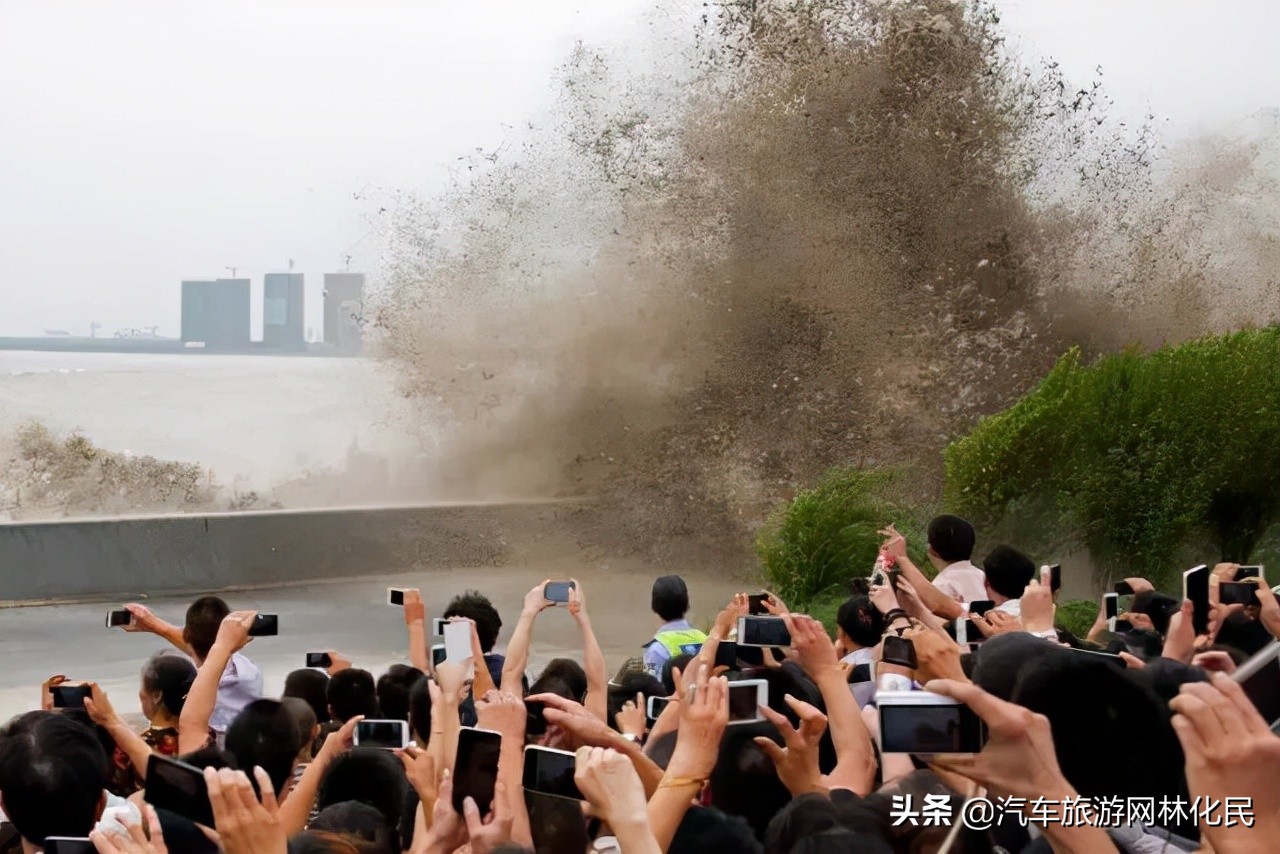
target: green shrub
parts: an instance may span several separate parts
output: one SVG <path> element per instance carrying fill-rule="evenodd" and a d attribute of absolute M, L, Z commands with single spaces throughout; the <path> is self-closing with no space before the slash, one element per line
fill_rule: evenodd
<path fill-rule="evenodd" d="M 909 551 L 917 565 L 926 568 L 923 520 L 914 512 L 893 501 L 888 495 L 895 476 L 882 471 L 842 468 L 830 471 L 815 488 L 797 494 L 793 500 L 770 518 L 757 537 L 756 548 L 767 584 L 793 608 L 805 609 L 819 596 L 841 594 L 851 579 L 865 576 L 871 571 L 882 539 L 876 532 L 892 522 L 907 539 Z"/>
<path fill-rule="evenodd" d="M 1097 616 L 1099 605 L 1096 601 L 1078 599 L 1059 602 L 1055 614 L 1055 625 L 1069 631 L 1080 639 L 1085 639 Z"/>
<path fill-rule="evenodd" d="M 1280 518 L 1280 326 L 1197 340 L 1144 355 L 1132 351 L 1106 357 L 1086 367 L 1077 349 L 1066 353 L 1035 390 L 1004 412 L 988 418 L 946 450 L 946 505 L 982 528 L 1028 549 L 1049 552 L 1078 544 L 1087 548 L 1102 576 L 1143 575 L 1171 587 L 1186 559 L 1247 561 L 1268 528 Z"/>

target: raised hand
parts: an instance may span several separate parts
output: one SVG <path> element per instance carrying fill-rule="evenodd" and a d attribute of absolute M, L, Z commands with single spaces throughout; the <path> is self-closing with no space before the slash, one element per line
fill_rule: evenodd
<path fill-rule="evenodd" d="M 215 644 L 233 652 L 239 651 L 252 640 L 248 633 L 254 622 L 257 611 L 235 611 L 228 614 L 223 620 L 220 626 L 216 637 Z"/>
<path fill-rule="evenodd" d="M 567 605 L 568 610 L 571 616 L 576 619 L 586 615 L 586 607 L 584 594 L 581 586 L 576 579 L 570 579 L 574 582 L 569 591 L 569 599 Z"/>
<path fill-rule="evenodd" d="M 643 823 L 647 825 L 647 800 L 644 786 L 631 760 L 623 754 L 608 748 L 583 746 L 576 751 L 575 781 L 580 791 L 590 804 L 592 813 L 613 828 Z"/>
<path fill-rule="evenodd" d="M 351 668 L 352 664 L 349 658 L 334 650 L 328 650 L 327 653 L 330 658 L 330 664 L 327 669 L 328 675 L 332 677 L 338 673 Z"/>
<path fill-rule="evenodd" d="M 125 834 L 115 832 L 106 834 L 96 828 L 88 835 L 98 854 L 168 854 L 159 820 L 154 808 L 146 804 L 144 814 L 150 838 L 144 830 L 141 823 L 124 824 Z"/>
<path fill-rule="evenodd" d="M 147 633 L 160 634 L 162 629 L 168 624 L 159 618 L 147 607 L 138 603 L 128 603 L 124 607 L 132 616 L 131 622 L 120 627 L 123 631 L 131 633 Z"/>
<path fill-rule="evenodd" d="M 811 677 L 823 668 L 836 666 L 839 660 L 834 644 L 821 623 L 806 615 L 790 614 L 784 617 L 792 642 L 791 648 L 795 653 L 801 666 Z"/>
<path fill-rule="evenodd" d="M 41 709 L 48 712 L 54 708 L 52 689 L 65 684 L 68 680 L 66 676 L 60 674 L 51 676 L 42 683 L 41 690 Z"/>
<path fill-rule="evenodd" d="M 524 614 L 535 615 L 548 608 L 554 607 L 555 603 L 547 599 L 545 595 L 545 586 L 550 580 L 549 578 L 530 589 L 524 600 L 523 611 Z"/>
<path fill-rule="evenodd" d="M 894 590 L 886 584 L 882 585 L 876 584 L 869 587 L 869 597 L 873 604 L 882 615 L 900 607 Z"/>
<path fill-rule="evenodd" d="M 255 768 L 254 773 L 262 800 L 256 796 L 248 778 L 243 772 L 225 768 L 218 770 L 206 768 L 205 779 L 223 854 L 287 854 L 286 833 L 279 819 L 278 805 L 271 780 L 263 769 Z"/>
<path fill-rule="evenodd" d="M 412 745 L 396 752 L 405 770 L 406 777 L 417 795 L 425 810 L 432 810 L 439 791 L 439 783 L 434 758 L 425 750 Z"/>
<path fill-rule="evenodd" d="M 961 653 L 957 645 L 937 632 L 929 629 L 913 627 L 903 634 L 912 641 L 917 659 L 917 668 L 915 672 L 915 679 L 922 684 L 933 679 L 948 679 L 964 682 L 970 681 L 965 675 L 960 661 Z"/>
<path fill-rule="evenodd" d="M 1022 622 L 1016 617 L 1008 612 L 994 609 L 979 617 L 972 618 L 974 624 L 985 637 L 991 637 L 1001 634 L 1023 630 Z"/>
<path fill-rule="evenodd" d="M 495 783 L 491 812 L 482 819 L 476 802 L 468 795 L 463 804 L 463 816 L 472 854 L 487 854 L 512 841 L 512 828 L 514 820 L 506 794 L 506 782 L 499 778 Z"/>
<path fill-rule="evenodd" d="M 1042 567 L 1039 578 L 1034 578 L 1025 589 L 1021 598 L 1021 621 L 1025 630 L 1029 632 L 1043 632 L 1052 630 L 1054 626 L 1055 607 L 1050 584 L 1051 572 L 1049 567 Z"/>
<path fill-rule="evenodd" d="M 680 704 L 680 716 L 676 746 L 666 770 L 669 777 L 706 780 L 714 766 L 720 741 L 728 721 L 728 681 L 723 677 L 710 677 L 706 664 L 699 664 L 692 679 L 686 676 L 686 688 Z"/>
<path fill-rule="evenodd" d="M 426 617 L 425 606 L 422 600 L 420 590 L 415 588 L 404 589 L 403 608 L 404 619 L 406 626 L 411 626 L 418 622 L 424 622 Z"/>
<path fill-rule="evenodd" d="M 510 693 L 491 690 L 475 702 L 475 706 L 479 728 L 501 732 L 504 742 L 522 744 L 525 739 L 525 732 L 528 714 L 524 701 Z"/>
<path fill-rule="evenodd" d="M 640 738 L 644 736 L 647 728 L 647 721 L 644 696 L 642 692 L 637 692 L 635 699 L 626 701 L 623 706 L 615 715 L 615 723 L 619 732 Z"/>
<path fill-rule="evenodd" d="M 809 792 L 825 792 L 826 788 L 822 785 L 818 756 L 819 743 L 827 727 L 827 717 L 815 707 L 788 694 L 783 699 L 801 720 L 799 729 L 792 726 L 787 717 L 765 706 L 760 707 L 761 714 L 775 726 L 783 738 L 785 746 L 780 746 L 767 737 L 754 737 L 754 741 L 774 762 L 779 778 L 794 797 Z"/>

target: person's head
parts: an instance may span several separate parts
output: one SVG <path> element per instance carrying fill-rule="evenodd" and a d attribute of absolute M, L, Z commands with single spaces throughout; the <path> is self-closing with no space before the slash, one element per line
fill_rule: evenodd
<path fill-rule="evenodd" d="M 365 669 L 349 668 L 332 675 L 325 690 L 330 720 L 339 723 L 344 723 L 353 717 L 360 715 L 370 718 L 377 718 L 379 714 L 375 683 L 371 674 Z"/>
<path fill-rule="evenodd" d="M 194 682 L 197 670 L 191 659 L 173 652 L 164 651 L 153 655 L 142 668 L 139 695 L 142 714 L 151 722 L 174 721 L 180 716 L 188 694 Z"/>
<path fill-rule="evenodd" d="M 225 741 L 226 750 L 234 756 L 238 768 L 250 770 L 259 765 L 267 772 L 276 791 L 280 792 L 289 778 L 299 755 L 310 736 L 310 729 L 301 730 L 290 708 L 280 701 L 261 699 L 248 704 L 231 723 L 226 732 Z"/>
<path fill-rule="evenodd" d="M 376 694 L 382 718 L 409 721 L 410 689 L 425 675 L 416 668 L 405 664 L 393 664 L 376 682 Z"/>
<path fill-rule="evenodd" d="M 288 838 L 288 854 L 387 854 L 388 848 L 351 835 L 319 830 L 308 830 Z"/>
<path fill-rule="evenodd" d="M 717 809 L 709 807 L 692 807 L 686 813 L 679 824 L 667 854 L 704 854 L 708 852 L 732 852 L 736 854 L 754 854 L 764 851 L 747 822 L 739 816 L 729 816 Z"/>
<path fill-rule="evenodd" d="M 675 694 L 676 687 L 674 670 L 678 670 L 683 674 L 694 657 L 686 652 L 676 656 L 671 656 L 663 663 L 661 680 L 665 692 L 664 696 L 671 696 Z"/>
<path fill-rule="evenodd" d="M 958 516 L 943 514 L 932 519 L 928 524 L 927 531 L 928 554 L 932 562 L 940 568 L 958 562 L 970 560 L 976 540 L 976 534 L 972 524 Z"/>
<path fill-rule="evenodd" d="M 628 672 L 623 678 L 620 685 L 610 685 L 608 692 L 608 719 L 610 724 L 614 725 L 616 715 L 628 701 L 634 702 L 638 693 L 643 701 L 647 701 L 647 697 L 656 696 L 661 697 L 666 696 L 662 683 L 654 677 L 646 673 L 640 673 Z"/>
<path fill-rule="evenodd" d="M 758 838 L 763 839 L 769 823 L 791 798 L 789 791 L 779 778 L 774 763 L 753 739 L 757 736 L 778 738 L 775 728 L 768 722 L 740 724 L 727 728 L 720 745 L 716 763 L 709 778 L 710 805 L 729 815 L 743 818 Z"/>
<path fill-rule="evenodd" d="M 311 747 L 315 739 L 320 735 L 321 726 L 317 721 L 314 711 L 306 701 L 292 697 L 285 697 L 280 701 L 292 719 L 303 742 L 298 755 L 298 761 L 305 762 L 310 761 L 312 757 Z"/>
<path fill-rule="evenodd" d="M 330 718 L 327 695 L 327 688 L 330 680 L 328 674 L 319 670 L 308 668 L 291 671 L 286 678 L 282 696 L 301 699 L 310 705 L 315 715 L 317 723 L 323 724 L 328 722 Z"/>
<path fill-rule="evenodd" d="M 31 845 L 42 845 L 48 836 L 86 837 L 106 806 L 104 792 L 110 773 L 109 759 L 91 730 L 63 715 L 47 712 L 32 712 L 14 719 L 0 731 L 0 807 L 23 839 Z"/>
<path fill-rule="evenodd" d="M 389 832 L 394 832 L 399 825 L 409 787 L 402 764 L 392 752 L 374 748 L 361 748 L 357 747 L 334 760 L 323 779 L 316 804 L 319 810 L 349 801 L 356 801 L 371 806 L 381 814 Z"/>
<path fill-rule="evenodd" d="M 469 590 L 454 598 L 448 605 L 442 615 L 445 619 L 457 616 L 470 619 L 475 623 L 477 636 L 483 653 L 488 654 L 496 643 L 502 626 L 502 622 L 499 614 L 489 599 L 477 591 Z"/>
<path fill-rule="evenodd" d="M 413 738 L 419 747 L 426 748 L 429 744 L 431 729 L 431 716 L 432 704 L 429 686 L 427 677 L 415 682 L 409 693 L 409 716 L 408 720 Z"/>
<path fill-rule="evenodd" d="M 1036 574 L 1035 564 L 1030 558 L 1011 546 L 1001 544 L 993 548 L 983 561 L 986 588 L 992 600 L 999 604 L 1007 600 L 1019 599 Z"/>
<path fill-rule="evenodd" d="M 682 577 L 677 575 L 667 575 L 657 578 L 653 583 L 651 595 L 651 610 L 666 623 L 683 619 L 689 608 L 689 596 L 686 584 Z"/>
<path fill-rule="evenodd" d="M 186 613 L 183 631 L 183 638 L 199 661 L 203 661 L 207 656 L 216 639 L 221 623 L 230 614 L 230 609 L 223 599 L 213 596 L 206 596 L 198 599 L 189 607 Z"/>
<path fill-rule="evenodd" d="M 580 663 L 568 658 L 556 658 L 549 662 L 535 682 L 530 687 L 530 694 L 554 694 L 578 702 L 583 702 L 587 687 L 587 675 Z"/>
<path fill-rule="evenodd" d="M 353 842 L 363 843 L 368 846 L 365 850 L 396 854 L 400 851 L 399 840 L 394 838 L 384 815 L 375 806 L 362 802 L 353 800 L 333 804 L 324 808 L 308 825 L 309 829 L 339 835 Z"/>
<path fill-rule="evenodd" d="M 774 816 L 763 838 L 766 854 L 798 854 L 802 852 L 856 852 L 860 854 L 890 854 L 894 850 L 875 822 L 868 818 L 852 819 L 851 812 L 861 804 L 849 805 L 838 803 L 828 796 L 815 793 L 807 793 L 796 797 Z M 868 808 L 862 807 L 858 812 L 869 812 Z"/>
<path fill-rule="evenodd" d="M 216 770 L 224 768 L 237 768 L 235 757 L 227 751 L 219 749 L 211 744 L 178 757 L 180 761 L 200 769 L 211 768 Z"/>
<path fill-rule="evenodd" d="M 842 603 L 837 613 L 837 639 L 842 641 L 846 647 L 869 648 L 876 646 L 879 642 L 884 630 L 884 622 L 883 617 L 867 596 L 853 596 Z"/>

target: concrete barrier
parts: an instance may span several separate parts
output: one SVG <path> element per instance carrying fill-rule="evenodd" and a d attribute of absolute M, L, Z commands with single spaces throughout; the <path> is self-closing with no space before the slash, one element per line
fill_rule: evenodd
<path fill-rule="evenodd" d="M 394 572 L 410 569 L 501 565 L 544 532 L 557 529 L 556 515 L 574 510 L 571 502 L 522 502 L 298 511 L 274 511 L 0 524 L 0 604 L 20 604 L 53 600 L 111 598 L 167 592 L 176 593 L 250 586 L 266 586 Z"/>

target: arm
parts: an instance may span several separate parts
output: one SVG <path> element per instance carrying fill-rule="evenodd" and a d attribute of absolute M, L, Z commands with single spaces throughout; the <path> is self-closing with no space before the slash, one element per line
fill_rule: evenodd
<path fill-rule="evenodd" d="M 254 611 L 231 612 L 221 623 L 215 642 L 208 655 L 200 665 L 179 719 L 179 753 L 183 754 L 202 748 L 208 740 L 209 722 L 217 700 L 218 687 L 231 656 L 248 642 L 248 631 L 256 615 Z"/>
<path fill-rule="evenodd" d="M 515 695 L 491 690 L 476 702 L 478 725 L 482 728 L 498 732 L 502 735 L 498 766 L 498 779 L 503 785 L 494 790 L 503 792 L 508 814 L 512 817 L 511 837 L 522 845 L 532 846 L 533 840 L 522 789 L 523 765 L 527 711 L 523 701 Z"/>
<path fill-rule="evenodd" d="M 909 582 L 926 608 L 943 619 L 956 619 L 964 614 L 964 608 L 960 603 L 937 588 L 910 560 L 905 553 L 897 559 L 897 566 L 901 568 L 903 577 Z"/>
<path fill-rule="evenodd" d="M 620 849 L 630 854 L 660 854 L 660 849 L 650 829 L 646 805 L 647 795 L 631 765 L 615 751 L 598 747 L 581 747 L 576 753 L 575 780 L 580 790 L 592 806 L 595 815 L 603 819 L 618 840 Z"/>
<path fill-rule="evenodd" d="M 468 620 L 471 626 L 471 643 L 473 676 L 472 683 L 472 697 L 481 698 L 486 696 L 497 687 L 494 683 L 481 647 L 476 626 L 473 620 Z"/>
<path fill-rule="evenodd" d="M 151 747 L 135 732 L 124 723 L 111 705 L 106 693 L 97 683 L 90 682 L 89 686 L 91 690 L 91 697 L 85 699 L 85 708 L 93 722 L 104 728 L 112 738 L 116 745 L 125 752 L 140 780 L 145 778 L 148 760 L 152 752 Z"/>
<path fill-rule="evenodd" d="M 430 672 L 429 655 L 425 629 L 425 609 L 419 589 L 407 589 L 404 593 L 403 611 L 408 637 L 408 655 L 411 665 L 424 673 Z"/>
<path fill-rule="evenodd" d="M 131 623 L 122 627 L 125 632 L 142 632 L 155 634 L 167 641 L 183 653 L 194 657 L 192 650 L 185 640 L 182 629 L 155 616 L 146 606 L 136 603 L 129 603 L 124 606 L 133 616 Z"/>
<path fill-rule="evenodd" d="M 568 607 L 570 614 L 576 621 L 582 633 L 584 650 L 582 663 L 587 676 L 588 683 L 583 705 L 594 714 L 607 721 L 608 705 L 608 678 L 604 656 L 590 623 L 581 586 L 575 579 L 574 586 L 570 591 Z"/>
<path fill-rule="evenodd" d="M 327 737 L 320 751 L 306 769 L 301 778 L 280 806 L 279 819 L 287 838 L 299 833 L 305 829 L 310 812 L 316 800 L 322 782 L 334 760 L 352 748 L 354 730 L 364 716 L 356 716 L 347 721 L 341 728 Z"/>
<path fill-rule="evenodd" d="M 526 595 L 523 609 L 507 647 L 501 682 L 501 691 L 520 695 L 523 691 L 522 678 L 527 665 L 534 620 L 541 611 L 555 604 L 545 598 L 544 589 L 548 579 L 530 590 Z"/>
<path fill-rule="evenodd" d="M 433 702 L 432 713 L 432 736 L 429 743 L 433 749 L 439 741 L 441 751 L 439 768 L 453 771 L 456 758 L 458 740 L 461 727 L 458 709 L 466 693 L 465 679 L 466 673 L 462 664 L 445 660 L 436 669 L 436 677 L 440 690 L 439 718 L 437 715 L 437 706 Z"/>
<path fill-rule="evenodd" d="M 663 852 L 669 849 L 677 829 L 685 814 L 701 791 L 715 764 L 718 747 L 728 719 L 728 684 L 724 677 L 708 678 L 708 669 L 700 666 L 692 681 L 696 689 L 682 700 L 679 734 L 675 750 L 657 791 L 649 801 L 647 812 L 654 838 Z"/>

